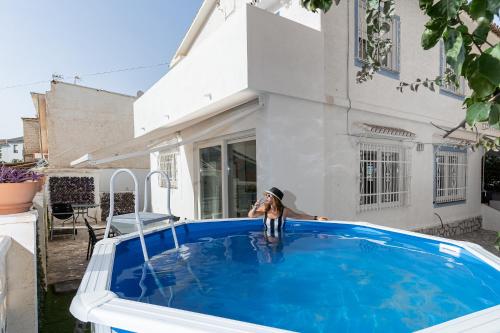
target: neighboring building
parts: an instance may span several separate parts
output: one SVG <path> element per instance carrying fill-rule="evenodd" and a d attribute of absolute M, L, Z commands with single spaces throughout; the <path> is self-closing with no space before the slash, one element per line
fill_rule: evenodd
<path fill-rule="evenodd" d="M 23 118 L 24 133 L 30 138 L 25 154 L 34 159 L 44 158 L 49 166 L 43 171 L 50 177 L 94 177 L 92 191 L 95 196 L 95 202 L 99 203 L 99 192 L 109 192 L 109 181 L 112 173 L 118 168 L 131 168 L 142 180 L 149 169 L 149 161 L 146 157 L 137 159 L 82 168 L 73 168 L 69 163 L 86 152 L 92 151 L 106 145 L 111 145 L 132 139 L 134 135 L 133 103 L 137 97 L 56 81 L 52 81 L 51 89 L 44 94 L 31 93 L 37 116 L 36 118 Z M 134 189 L 132 180 L 125 177 L 118 179 L 116 191 L 130 191 Z"/>
<path fill-rule="evenodd" d="M 16 137 L 18 138 L 6 139 L 0 139 L 0 162 L 8 163 L 23 162 L 23 137 Z"/>
<path fill-rule="evenodd" d="M 35 162 L 43 157 L 41 148 L 40 133 L 40 123 L 38 118 L 22 118 L 23 123 L 24 151 L 24 162 Z"/>
<path fill-rule="evenodd" d="M 245 216 L 252 203 L 267 187 L 276 186 L 285 191 L 284 205 L 316 215 L 324 215 L 339 220 L 365 221 L 406 229 L 419 229 L 439 224 L 439 218 L 446 223 L 477 218 L 481 213 L 481 151 L 466 148 L 476 137 L 471 132 L 460 130 L 443 140 L 443 131 L 432 125 L 451 128 L 464 118 L 462 91 L 447 87 L 436 93 L 423 89 L 417 93 L 396 91 L 399 82 L 437 76 L 442 70 L 439 47 L 424 52 L 420 45 L 420 29 L 427 22 L 415 1 L 396 1 L 396 16 L 392 28 L 393 49 L 381 72 L 367 83 L 357 84 L 354 79 L 366 56 L 363 1 L 342 2 L 327 13 L 311 13 L 300 7 L 299 1 L 262 0 L 255 6 L 239 1 L 205 0 L 200 10 L 172 60 L 170 71 L 134 103 L 135 140 L 95 152 L 86 161 L 142 156 L 138 149 L 151 156 L 151 169 L 161 169 L 170 173 L 175 185 L 172 191 L 172 209 L 175 214 L 190 218 L 212 218 Z M 158 182 L 152 189 L 154 211 L 164 211 L 166 196 L 165 184 Z M 488 134 L 498 136 L 500 132 L 487 128 Z"/>

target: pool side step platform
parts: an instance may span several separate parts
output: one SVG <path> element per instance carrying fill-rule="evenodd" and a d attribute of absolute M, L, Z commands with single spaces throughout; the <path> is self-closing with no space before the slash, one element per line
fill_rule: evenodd
<path fill-rule="evenodd" d="M 500 330 L 500 305 L 492 307 L 464 316 L 421 330 L 414 332 L 417 333 L 454 333 L 458 332 L 469 333 L 498 333 Z"/>

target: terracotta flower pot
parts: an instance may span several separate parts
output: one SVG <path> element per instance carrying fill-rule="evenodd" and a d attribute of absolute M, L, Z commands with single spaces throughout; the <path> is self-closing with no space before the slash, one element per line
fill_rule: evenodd
<path fill-rule="evenodd" d="M 27 181 L 29 182 L 15 183 L 0 183 L 0 215 L 12 214 L 16 213 L 20 213 L 28 211 L 32 205 L 32 201 L 36 193 L 40 187 L 38 182 Z"/>

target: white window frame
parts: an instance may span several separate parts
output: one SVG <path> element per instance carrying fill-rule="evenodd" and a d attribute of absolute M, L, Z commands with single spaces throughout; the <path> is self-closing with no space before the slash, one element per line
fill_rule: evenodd
<path fill-rule="evenodd" d="M 461 202 L 465 202 L 467 193 L 467 168 L 468 158 L 467 150 L 464 148 L 457 148 L 446 146 L 444 147 L 436 146 L 434 153 L 434 204 L 439 205 Z"/>
<path fill-rule="evenodd" d="M 366 0 L 358 0 L 355 2 L 356 10 L 356 30 L 357 32 L 355 38 L 356 52 L 355 56 L 358 61 L 365 62 L 366 60 L 366 43 L 362 42 L 367 40 L 366 21 L 365 17 L 366 15 Z M 400 20 L 399 16 L 395 15 L 392 20 L 391 24 L 391 28 L 389 32 L 392 43 L 392 47 L 386 59 L 387 64 L 382 64 L 382 69 L 396 73 L 400 73 Z"/>
<path fill-rule="evenodd" d="M 179 160 L 180 155 L 178 148 L 174 150 L 160 151 L 158 155 L 157 163 L 159 171 L 165 171 L 170 179 L 170 183 L 171 189 L 177 189 L 178 187 Z M 167 188 L 167 181 L 162 177 L 158 177 L 158 183 L 159 187 L 163 188 Z"/>
<path fill-rule="evenodd" d="M 466 85 L 467 85 L 466 81 L 463 77 L 459 77 L 459 86 L 457 87 L 452 84 L 446 84 L 444 81 L 440 87 L 440 90 L 449 93 L 462 97 L 464 97 L 466 93 Z M 449 66 L 446 61 L 445 49 L 442 40 L 440 43 L 440 77 L 444 78 L 445 71 Z"/>
<path fill-rule="evenodd" d="M 409 148 L 400 143 L 389 143 L 373 141 L 361 141 L 359 144 L 358 154 L 359 158 L 359 177 L 357 186 L 359 190 L 358 211 L 360 212 L 390 208 L 403 207 L 409 205 L 410 199 L 411 175 L 411 152 Z"/>
<path fill-rule="evenodd" d="M 195 184 L 195 195 L 196 201 L 195 210 L 195 216 L 199 219 L 201 219 L 201 215 L 200 170 L 200 160 L 199 155 L 201 149 L 219 145 L 221 146 L 222 172 L 222 202 L 223 218 L 228 218 L 229 214 L 229 205 L 228 182 L 229 171 L 227 147 L 230 144 L 241 142 L 256 140 L 255 130 L 250 130 L 223 136 L 200 142 L 194 145 L 194 150 L 196 173 L 197 176 Z"/>

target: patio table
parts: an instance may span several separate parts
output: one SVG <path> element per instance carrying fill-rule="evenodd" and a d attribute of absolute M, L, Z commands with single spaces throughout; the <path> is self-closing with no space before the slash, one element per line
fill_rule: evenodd
<path fill-rule="evenodd" d="M 74 211 L 75 215 L 75 221 L 77 220 L 80 215 L 84 218 L 86 216 L 94 220 L 97 224 L 98 222 L 96 217 L 89 216 L 88 212 L 89 208 L 94 208 L 99 207 L 99 205 L 94 203 L 72 203 L 71 205 Z"/>

